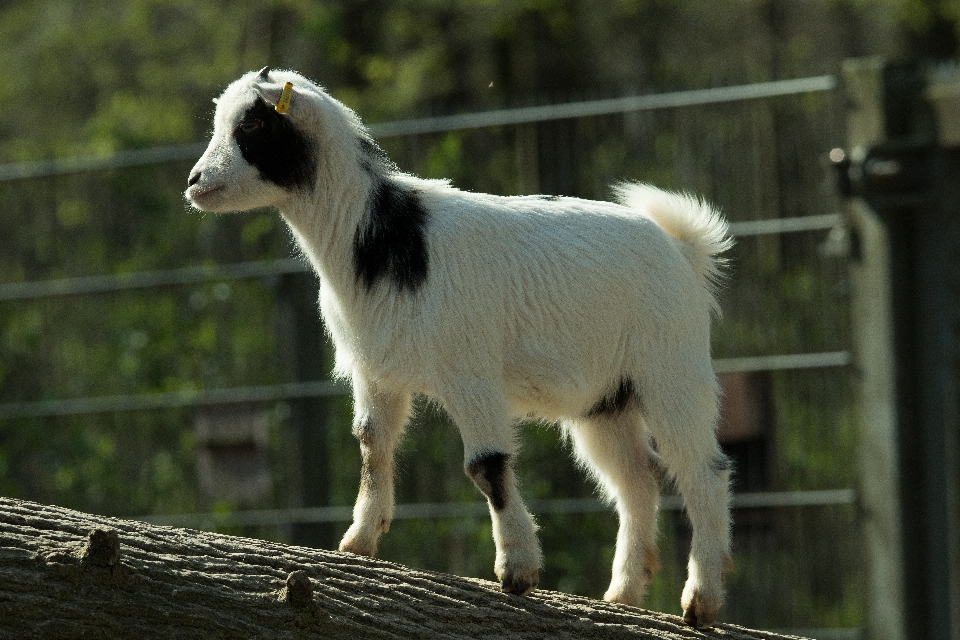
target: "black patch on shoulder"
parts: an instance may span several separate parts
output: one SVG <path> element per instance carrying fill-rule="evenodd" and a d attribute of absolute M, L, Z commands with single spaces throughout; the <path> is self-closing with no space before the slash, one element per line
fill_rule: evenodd
<path fill-rule="evenodd" d="M 502 452 L 490 452 L 479 455 L 466 465 L 466 471 L 468 475 L 481 492 L 488 498 L 495 511 L 502 511 L 506 506 L 506 498 L 505 475 L 509 461 L 510 455 Z"/>
<path fill-rule="evenodd" d="M 245 112 L 233 134 L 244 159 L 258 170 L 263 179 L 288 189 L 312 190 L 316 180 L 318 162 L 315 149 L 309 137 L 298 129 L 287 116 L 278 113 L 259 96 Z"/>
<path fill-rule="evenodd" d="M 367 205 L 368 211 L 367 219 L 358 226 L 353 243 L 353 259 L 356 278 L 362 282 L 368 292 L 380 281 L 385 279 L 400 291 L 414 292 L 427 280 L 429 263 L 426 229 L 429 217 L 417 190 L 404 187 L 369 170 L 373 184 Z"/>
<path fill-rule="evenodd" d="M 631 379 L 622 377 L 616 389 L 606 395 L 596 402 L 586 414 L 588 418 L 605 416 L 610 417 L 619 415 L 626 411 L 632 401 L 638 408 L 642 408 L 639 391 Z"/>

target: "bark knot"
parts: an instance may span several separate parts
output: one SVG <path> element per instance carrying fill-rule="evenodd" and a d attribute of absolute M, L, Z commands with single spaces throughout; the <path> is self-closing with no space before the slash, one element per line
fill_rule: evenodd
<path fill-rule="evenodd" d="M 313 598 L 313 588 L 308 574 L 302 570 L 295 570 L 288 575 L 285 586 L 278 593 L 278 600 L 296 610 L 296 623 L 298 627 L 308 627 L 315 626 L 329 619 L 329 615 L 320 608 Z"/>
<path fill-rule="evenodd" d="M 81 563 L 86 566 L 108 568 L 118 564 L 120 559 L 120 546 L 118 532 L 113 529 L 94 528 L 89 532 L 86 544 L 81 553 Z"/>
<path fill-rule="evenodd" d="M 309 578 L 306 572 L 301 570 L 297 570 L 290 573 L 286 581 L 286 586 L 279 592 L 279 599 L 294 608 L 301 609 L 310 605 L 313 601 L 313 589 Z"/>

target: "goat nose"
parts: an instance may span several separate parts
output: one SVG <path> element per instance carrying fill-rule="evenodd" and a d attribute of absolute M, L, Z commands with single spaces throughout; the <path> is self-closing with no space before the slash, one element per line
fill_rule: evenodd
<path fill-rule="evenodd" d="M 190 176 L 188 182 L 188 187 L 193 185 L 197 183 L 200 179 L 202 171 L 197 171 Z"/>

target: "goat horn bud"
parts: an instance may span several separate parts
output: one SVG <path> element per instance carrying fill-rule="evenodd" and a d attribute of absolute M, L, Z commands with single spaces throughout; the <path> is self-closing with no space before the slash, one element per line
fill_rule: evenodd
<path fill-rule="evenodd" d="M 281 114 L 283 114 L 287 112 L 289 108 L 293 91 L 293 84 L 288 81 L 283 86 L 280 97 L 275 107 L 275 111 Z"/>

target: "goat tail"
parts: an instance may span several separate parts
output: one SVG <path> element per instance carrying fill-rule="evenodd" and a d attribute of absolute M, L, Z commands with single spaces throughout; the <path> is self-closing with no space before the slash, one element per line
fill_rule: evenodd
<path fill-rule="evenodd" d="M 646 184 L 633 182 L 623 182 L 614 186 L 614 195 L 617 202 L 638 212 L 654 221 L 668 234 L 676 240 L 681 251 L 690 264 L 709 297 L 712 310 L 718 315 L 720 311 L 716 298 L 716 293 L 725 276 L 724 271 L 728 261 L 718 256 L 733 246 L 728 224 L 717 209 L 701 199 L 685 193 L 667 192 Z"/>

